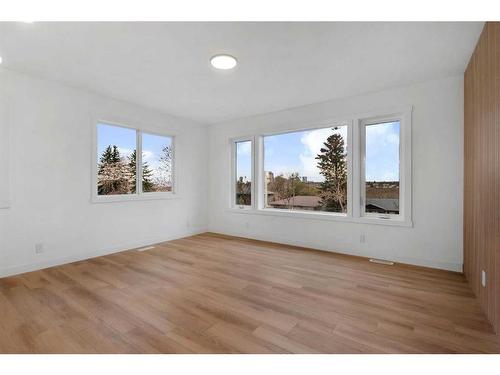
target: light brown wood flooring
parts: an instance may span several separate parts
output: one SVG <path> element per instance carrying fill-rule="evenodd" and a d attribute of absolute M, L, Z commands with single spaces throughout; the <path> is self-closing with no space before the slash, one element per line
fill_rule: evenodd
<path fill-rule="evenodd" d="M 142 252 L 133 250 L 6 278 L 0 279 L 0 352 L 7 353 L 457 353 L 500 352 L 500 341 L 482 312 L 462 274 L 403 265 L 389 266 L 369 263 L 367 259 L 207 233 L 156 245 L 154 249 Z"/>

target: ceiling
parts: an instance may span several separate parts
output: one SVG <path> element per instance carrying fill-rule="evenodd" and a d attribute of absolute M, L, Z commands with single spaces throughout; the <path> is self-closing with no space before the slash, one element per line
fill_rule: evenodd
<path fill-rule="evenodd" d="M 2 66 L 87 89 L 207 124 L 378 90 L 390 87 L 463 73 L 484 24 L 471 22 L 448 23 L 423 22 L 419 23 L 372 23 L 368 22 L 296 23 L 281 22 L 271 23 L 218 23 L 127 22 L 105 23 L 23 23 L 1 22 L 0 27 L 0 54 L 3 58 Z M 217 71 L 209 65 L 210 56 L 220 53 L 235 55 L 240 63 L 233 71 Z"/>

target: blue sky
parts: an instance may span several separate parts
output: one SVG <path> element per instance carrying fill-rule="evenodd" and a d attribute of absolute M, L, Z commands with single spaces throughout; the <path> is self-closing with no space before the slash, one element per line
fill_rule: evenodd
<path fill-rule="evenodd" d="M 122 157 L 130 155 L 136 147 L 136 131 L 133 129 L 103 124 L 98 124 L 98 161 L 105 148 L 109 145 L 116 145 L 119 149 Z M 171 145 L 171 138 L 144 133 L 142 135 L 143 161 L 148 163 L 155 176 L 162 148 L 166 145 Z"/>
<path fill-rule="evenodd" d="M 238 177 L 241 176 L 247 181 L 251 181 L 251 141 L 246 141 L 244 142 L 237 142 L 236 145 L 237 160 L 236 163 L 236 173 Z"/>
<path fill-rule="evenodd" d="M 324 181 L 318 170 L 316 156 L 328 136 L 337 132 L 347 139 L 347 127 L 340 127 L 336 130 L 327 128 L 264 137 L 264 167 L 266 171 L 273 171 L 275 176 L 281 174 L 288 175 L 294 172 L 298 172 L 300 176 L 305 176 L 311 181 Z M 399 122 L 379 124 L 366 126 L 366 181 L 391 181 L 399 179 Z M 237 144 L 237 175 L 250 177 L 250 142 L 242 142 Z"/>
<path fill-rule="evenodd" d="M 399 181 L 399 138 L 400 126 L 399 122 L 393 122 L 389 123 L 385 123 L 366 126 L 366 181 Z"/>

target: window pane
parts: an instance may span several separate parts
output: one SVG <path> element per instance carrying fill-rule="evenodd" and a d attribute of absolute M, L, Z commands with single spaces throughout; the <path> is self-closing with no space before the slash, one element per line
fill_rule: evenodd
<path fill-rule="evenodd" d="M 99 123 L 97 126 L 97 133 L 98 145 L 97 149 L 98 175 L 98 195 L 110 195 L 131 194 L 135 193 L 136 177 L 135 160 L 136 150 L 136 130 Z"/>
<path fill-rule="evenodd" d="M 252 160 L 251 162 L 252 154 L 252 141 L 244 141 L 242 142 L 236 142 L 236 173 L 235 204 L 242 206 L 251 206 L 251 182 Z"/>
<path fill-rule="evenodd" d="M 365 207 L 365 212 L 370 213 L 395 214 L 399 214 L 399 203 L 400 195 L 399 188 L 400 184 L 399 175 L 399 163 L 400 155 L 399 151 L 400 137 L 400 122 L 394 122 L 366 125 L 365 152 L 365 190 L 366 194 Z"/>
<path fill-rule="evenodd" d="M 172 137 L 161 136 L 144 133 L 142 135 L 142 186 L 143 192 L 171 192 L 173 183 L 173 152 Z"/>
<path fill-rule="evenodd" d="M 347 213 L 347 126 L 340 126 L 268 136 L 264 137 L 264 166 L 266 185 L 264 200 L 267 208 L 280 209 L 318 211 Z"/>

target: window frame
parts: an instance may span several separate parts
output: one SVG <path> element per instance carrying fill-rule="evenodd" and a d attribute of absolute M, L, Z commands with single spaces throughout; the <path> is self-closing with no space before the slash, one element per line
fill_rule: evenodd
<path fill-rule="evenodd" d="M 255 194 L 256 190 L 255 185 L 256 185 L 255 178 L 255 136 L 247 136 L 245 137 L 239 137 L 230 139 L 231 149 L 231 167 L 230 198 L 230 208 L 237 210 L 254 210 L 256 205 Z M 251 164 L 251 205 L 238 205 L 235 198 L 236 198 L 237 160 L 236 143 L 247 142 L 249 141 L 251 142 L 250 152 L 251 152 L 250 158 Z"/>
<path fill-rule="evenodd" d="M 243 137 L 230 137 L 231 147 L 231 182 L 235 177 L 235 141 L 253 140 L 252 155 L 252 205 L 241 209 L 231 202 L 227 210 L 232 213 L 238 213 L 307 219 L 396 226 L 412 227 L 412 172 L 411 127 L 413 106 L 407 106 L 370 112 L 313 122 L 307 125 L 295 123 L 286 128 L 282 124 L 275 126 L 276 130 L 266 131 L 258 131 L 254 134 Z M 263 195 L 265 190 L 264 159 L 264 137 L 268 136 L 320 129 L 334 126 L 347 126 L 348 132 L 347 147 L 348 181 L 347 193 L 348 197 L 347 213 L 317 211 L 293 210 L 266 208 Z M 364 124 L 368 123 L 387 122 L 383 119 L 396 120 L 400 122 L 400 214 L 382 218 L 380 214 L 370 215 L 364 215 L 364 201 L 362 195 L 365 188 L 364 179 Z M 231 184 L 231 197 L 235 196 L 235 187 Z"/>
<path fill-rule="evenodd" d="M 175 199 L 179 198 L 177 191 L 177 172 L 176 135 L 171 133 L 164 132 L 144 126 L 133 126 L 126 124 L 129 122 L 106 120 L 100 117 L 94 117 L 92 121 L 92 140 L 93 144 L 92 148 L 91 167 L 91 203 L 98 203 L 123 202 L 130 201 L 153 200 Z M 101 124 L 134 130 L 136 134 L 136 192 L 132 194 L 110 195 L 98 195 L 98 188 L 98 125 Z M 142 192 L 142 137 L 143 133 L 158 136 L 171 138 L 172 152 L 172 191 L 168 192 Z"/>
<path fill-rule="evenodd" d="M 360 142 L 359 152 L 360 154 L 360 184 L 359 182 L 360 204 L 359 209 L 360 213 L 360 217 L 370 220 L 374 219 L 388 221 L 397 221 L 407 223 L 411 223 L 411 217 L 409 213 L 411 209 L 411 135 L 410 131 L 411 117 L 406 111 L 383 115 L 366 117 L 359 119 L 358 123 Z M 381 124 L 399 121 L 399 214 L 383 214 L 366 212 L 366 126 Z"/>

